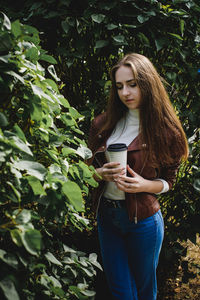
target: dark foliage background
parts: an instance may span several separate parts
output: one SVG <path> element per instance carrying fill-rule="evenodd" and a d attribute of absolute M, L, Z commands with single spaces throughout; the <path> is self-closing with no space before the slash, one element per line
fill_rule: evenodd
<path fill-rule="evenodd" d="M 154 0 L 134 1 L 125 0 L 113 1 L 82 0 L 74 1 L 70 0 L 20 1 L 9 1 L 1 1 L 0 8 L 10 19 L 37 28 L 40 40 L 41 54 L 37 57 L 43 56 L 42 66 L 47 70 L 50 64 L 54 64 L 54 70 L 60 80 L 53 78 L 56 82 L 58 91 L 67 99 L 69 104 L 84 117 L 84 121 L 78 122 L 79 130 L 83 132 L 86 142 L 90 122 L 93 117 L 104 110 L 109 88 L 109 70 L 122 54 L 129 52 L 136 52 L 146 55 L 154 64 L 159 72 L 168 82 L 167 89 L 187 135 L 190 147 L 190 156 L 188 162 L 181 166 L 174 189 L 161 197 L 160 200 L 165 220 L 166 233 L 159 268 L 160 284 L 160 290 L 164 292 L 164 281 L 169 276 L 176 276 L 179 260 L 187 252 L 180 242 L 189 239 L 194 242 L 196 241 L 196 233 L 200 231 L 198 225 L 200 206 L 199 202 L 200 180 L 199 159 L 200 147 L 199 137 L 200 81 L 200 27 L 199 23 L 200 5 L 198 0 L 183 0 L 161 1 Z M 92 229 L 81 232 L 74 230 L 73 235 L 69 234 L 69 229 L 67 228 L 64 235 L 62 230 L 62 239 L 67 238 L 68 242 L 88 253 L 92 249 L 98 253 L 95 223 L 90 211 L 90 195 L 88 194 L 85 214 L 90 220 Z M 6 74 L 4 89 L 0 111 L 6 114 L 12 127 L 16 122 L 23 131 L 31 125 L 28 117 L 19 120 L 15 106 L 10 110 L 11 105 L 6 106 L 5 102 L 12 103 L 10 96 L 12 81 Z M 18 99 L 17 105 L 24 105 L 21 96 L 22 90 L 16 86 L 17 91 L 11 96 Z M 12 44 L 22 37 L 14 35 L 11 39 Z M 7 54 L 8 50 L 14 51 L 12 47 L 1 52 L 2 56 Z M 63 129 L 70 124 L 66 122 L 58 125 Z M 66 111 L 66 107 L 61 107 L 63 115 Z M 89 241 L 82 246 L 80 241 Z M 187 275 L 187 264 L 183 270 Z M 13 66 L 16 73 L 19 66 Z M 6 251 L 6 244 L 1 248 Z M 51 216 L 55 219 L 54 210 Z M 1 173 L 5 182 L 5 174 Z M 34 140 L 35 145 L 40 141 Z M 75 116 L 71 110 L 69 114 Z M 70 162 L 74 167 L 74 160 Z"/>

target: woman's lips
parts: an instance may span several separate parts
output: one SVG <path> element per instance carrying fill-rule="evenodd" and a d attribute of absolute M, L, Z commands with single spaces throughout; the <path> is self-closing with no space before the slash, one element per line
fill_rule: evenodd
<path fill-rule="evenodd" d="M 127 99 L 126 102 L 133 102 L 135 100 L 133 99 Z"/>

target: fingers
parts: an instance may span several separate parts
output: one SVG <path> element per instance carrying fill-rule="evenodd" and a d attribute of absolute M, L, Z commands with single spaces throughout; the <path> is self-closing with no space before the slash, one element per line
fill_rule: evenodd
<path fill-rule="evenodd" d="M 102 169 L 102 176 L 104 180 L 109 181 L 116 181 L 119 175 L 124 175 L 125 173 L 125 169 L 120 167 L 116 168 L 118 167 L 113 167 L 113 163 L 112 166 L 112 168 L 110 164 L 108 165 L 109 164 L 104 164 L 103 168 Z M 119 164 L 114 163 L 114 166 L 119 166 Z"/>
<path fill-rule="evenodd" d="M 137 181 L 138 180 L 132 177 L 128 177 L 125 175 L 119 175 L 118 177 L 119 181 L 121 181 L 129 183 L 136 183 Z"/>
<path fill-rule="evenodd" d="M 119 175 L 117 176 L 124 174 L 125 174 L 125 172 L 124 168 L 115 168 L 109 169 L 107 168 L 103 168 L 103 175 Z"/>
<path fill-rule="evenodd" d="M 133 193 L 135 192 L 135 188 L 133 184 L 124 182 L 125 181 L 119 181 L 117 180 L 116 184 L 118 188 L 119 189 L 125 192 Z"/>
<path fill-rule="evenodd" d="M 130 175 L 134 177 L 135 176 L 138 174 L 132 170 L 134 169 L 131 169 L 129 165 L 127 165 L 127 169 Z"/>
<path fill-rule="evenodd" d="M 104 166 L 106 168 L 116 168 L 120 166 L 120 163 L 116 162 L 108 162 L 110 163 L 105 163 Z"/>
<path fill-rule="evenodd" d="M 134 183 L 128 182 L 117 180 L 117 183 L 121 186 L 122 186 L 126 189 L 130 189 L 134 188 L 135 184 L 134 186 Z"/>

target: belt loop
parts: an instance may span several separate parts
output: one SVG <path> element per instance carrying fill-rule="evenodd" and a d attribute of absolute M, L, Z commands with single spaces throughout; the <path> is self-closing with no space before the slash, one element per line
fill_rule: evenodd
<path fill-rule="evenodd" d="M 121 208 L 125 206 L 125 200 L 117 200 L 109 199 L 103 196 L 102 199 L 102 200 L 105 205 L 106 206 L 116 208 Z"/>

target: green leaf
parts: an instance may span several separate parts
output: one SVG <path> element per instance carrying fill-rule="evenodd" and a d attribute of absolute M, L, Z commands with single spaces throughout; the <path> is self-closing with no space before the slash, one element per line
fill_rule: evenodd
<path fill-rule="evenodd" d="M 59 79 L 56 73 L 55 69 L 53 65 L 51 65 L 47 68 L 49 72 L 54 79 L 54 80 L 59 81 L 60 81 L 60 77 Z"/>
<path fill-rule="evenodd" d="M 27 174 L 31 175 L 37 178 L 42 181 L 44 180 L 46 173 L 46 168 L 41 164 L 37 162 L 25 160 L 21 160 L 17 162 L 14 162 L 14 164 L 13 164 L 16 169 L 22 170 L 26 170 Z"/>
<path fill-rule="evenodd" d="M 194 187 L 196 191 L 200 192 L 200 179 L 195 179 L 193 184 L 193 188 Z"/>
<path fill-rule="evenodd" d="M 160 39 L 155 39 L 155 43 L 157 51 L 161 50 L 164 46 L 168 45 L 169 41 L 164 38 L 158 38 Z"/>
<path fill-rule="evenodd" d="M 8 30 L 11 30 L 11 23 L 8 17 L 2 12 L 0 12 L 3 16 L 4 17 L 3 24 L 2 23 L 3 27 L 4 27 Z"/>
<path fill-rule="evenodd" d="M 27 50 L 26 50 L 25 54 L 27 59 L 28 59 L 32 62 L 34 63 L 38 60 L 39 54 L 39 52 L 36 46 L 35 45 L 31 45 L 33 46 Z"/>
<path fill-rule="evenodd" d="M 59 296 L 59 299 L 66 299 L 65 296 L 66 292 L 65 294 L 64 290 L 57 286 L 51 286 L 50 288 L 55 295 Z"/>
<path fill-rule="evenodd" d="M 20 193 L 11 182 L 7 181 L 7 183 L 12 189 L 14 193 L 17 198 L 18 202 L 21 202 L 21 194 Z"/>
<path fill-rule="evenodd" d="M 16 79 L 18 79 L 21 83 L 25 84 L 23 77 L 16 73 L 17 72 L 12 71 L 9 71 L 5 72 L 5 73 L 12 76 Z"/>
<path fill-rule="evenodd" d="M 8 121 L 5 115 L 1 112 L 0 113 L 0 127 L 4 127 L 8 125 Z"/>
<path fill-rule="evenodd" d="M 93 171 L 92 173 L 88 167 L 88 165 L 83 162 L 79 162 L 79 168 L 81 168 L 83 172 L 83 175 L 84 181 L 91 185 L 91 186 L 95 187 L 99 186 L 98 185 L 97 181 L 93 178 Z"/>
<path fill-rule="evenodd" d="M 6 158 L 6 153 L 1 151 L 0 152 L 0 162 L 5 162 Z"/>
<path fill-rule="evenodd" d="M 6 299 L 9 300 L 20 300 L 19 296 L 16 290 L 14 283 L 8 278 L 5 278 L 0 281 L 0 287 L 2 290 Z"/>
<path fill-rule="evenodd" d="M 59 90 L 57 84 L 51 79 L 47 79 L 43 80 L 43 83 L 46 83 L 48 87 L 50 87 L 55 91 L 58 93 L 59 93 Z"/>
<path fill-rule="evenodd" d="M 169 33 L 168 34 L 177 39 L 182 40 L 184 39 L 180 36 L 180 35 L 172 33 L 167 32 Z"/>
<path fill-rule="evenodd" d="M 95 291 L 86 290 L 85 288 L 85 290 L 81 290 L 81 293 L 86 296 L 89 297 L 94 297 L 96 293 Z"/>
<path fill-rule="evenodd" d="M 176 82 L 177 73 L 173 72 L 166 72 L 166 77 L 170 80 L 174 82 L 175 80 Z"/>
<path fill-rule="evenodd" d="M 15 220 L 17 224 L 24 224 L 28 223 L 31 219 L 31 212 L 29 210 L 25 209 L 21 210 L 15 210 L 13 216 L 16 216 Z"/>
<path fill-rule="evenodd" d="M 97 254 L 96 253 L 92 253 L 89 255 L 89 259 L 90 263 L 91 263 L 101 270 L 103 271 L 103 270 L 100 264 L 98 263 L 97 258 Z"/>
<path fill-rule="evenodd" d="M 14 21 L 11 25 L 11 30 L 13 34 L 15 37 L 16 38 L 17 38 L 22 34 L 21 25 L 19 20 Z"/>
<path fill-rule="evenodd" d="M 116 41 L 118 43 L 122 43 L 122 45 L 125 41 L 125 37 L 122 35 L 118 35 L 113 37 L 114 41 Z"/>
<path fill-rule="evenodd" d="M 42 244 L 42 237 L 40 231 L 39 231 L 35 229 L 28 229 L 21 235 L 22 239 L 22 242 L 24 246 L 29 253 L 33 255 L 38 255 L 39 251 L 41 250 Z"/>
<path fill-rule="evenodd" d="M 139 15 L 138 14 L 137 19 L 139 22 L 139 23 L 143 23 L 149 20 L 149 16 L 147 15 Z"/>
<path fill-rule="evenodd" d="M 36 45 L 38 45 L 40 42 L 39 34 L 38 30 L 34 27 L 29 25 L 23 24 L 23 29 L 26 34 L 24 37 L 24 40 L 27 41 L 28 41 L 35 44 Z"/>
<path fill-rule="evenodd" d="M 0 250 L 0 258 L 2 261 L 15 269 L 19 268 L 18 267 L 18 262 L 14 254 L 10 253 L 7 253 L 5 250 L 1 249 Z"/>
<path fill-rule="evenodd" d="M 30 103 L 30 112 L 31 118 L 33 121 L 40 122 L 42 119 L 42 111 L 41 98 L 40 100 L 39 96 L 34 96 L 33 95 L 32 100 Z"/>
<path fill-rule="evenodd" d="M 61 119 L 65 125 L 70 127 L 76 125 L 76 122 L 69 113 L 64 113 L 66 114 L 62 114 L 61 117 L 60 115 Z"/>
<path fill-rule="evenodd" d="M 64 244 L 63 243 L 63 247 L 65 252 L 75 253 L 77 252 L 73 249 L 69 247 Z"/>
<path fill-rule="evenodd" d="M 57 64 L 57 61 L 51 56 L 46 54 L 42 54 L 39 56 L 39 60 L 42 60 L 48 62 L 52 64 Z"/>
<path fill-rule="evenodd" d="M 10 59 L 10 54 L 7 55 L 1 56 L 0 57 L 0 61 L 5 62 L 3 63 L 8 63 L 9 57 Z"/>
<path fill-rule="evenodd" d="M 112 24 L 109 24 L 106 26 L 108 30 L 112 30 L 118 28 L 118 26 L 114 24 L 110 23 Z"/>
<path fill-rule="evenodd" d="M 102 9 L 109 10 L 113 8 L 117 5 L 117 1 L 110 2 L 106 1 L 108 2 L 104 1 L 106 2 L 102 2 L 98 3 L 101 5 L 99 7 Z M 122 1 L 125 2 L 127 1 Z"/>
<path fill-rule="evenodd" d="M 69 112 L 71 115 L 75 120 L 78 119 L 82 119 L 85 117 L 79 113 L 74 107 L 70 107 L 69 110 Z"/>
<path fill-rule="evenodd" d="M 58 153 L 54 153 L 56 152 L 51 150 L 45 149 L 45 151 L 48 155 L 50 158 L 50 160 L 51 158 L 54 162 L 59 163 L 59 161 L 57 155 L 56 154 Z"/>
<path fill-rule="evenodd" d="M 50 262 L 57 265 L 62 266 L 62 264 L 51 252 L 47 252 L 45 255 L 46 259 Z"/>
<path fill-rule="evenodd" d="M 106 16 L 103 14 L 94 14 L 91 16 L 93 21 L 97 23 L 102 23 Z"/>
<path fill-rule="evenodd" d="M 71 154 L 76 154 L 76 150 L 72 148 L 68 147 L 64 147 L 63 149 L 62 147 L 62 152 L 64 156 L 67 156 Z"/>
<path fill-rule="evenodd" d="M 89 297 L 84 296 L 80 293 L 80 289 L 76 286 L 69 286 L 69 291 L 73 296 L 75 294 L 76 295 L 78 299 L 83 300 L 88 298 Z"/>
<path fill-rule="evenodd" d="M 14 128 L 15 132 L 20 139 L 21 140 L 25 143 L 27 143 L 26 137 L 25 136 L 23 132 L 20 127 L 16 124 L 15 124 L 13 128 Z"/>
<path fill-rule="evenodd" d="M 92 151 L 88 148 L 82 145 L 80 145 L 76 151 L 77 154 L 81 156 L 84 160 L 86 160 L 92 157 Z"/>
<path fill-rule="evenodd" d="M 68 32 L 70 28 L 70 27 L 69 23 L 65 20 L 66 21 L 62 21 L 61 24 L 62 27 L 65 33 L 68 34 Z"/>
<path fill-rule="evenodd" d="M 95 47 L 96 49 L 105 47 L 106 46 L 110 43 L 109 42 L 105 40 L 98 40 L 95 45 Z"/>
<path fill-rule="evenodd" d="M 94 276 L 94 272 L 86 268 L 82 267 L 80 268 L 90 277 Z"/>
<path fill-rule="evenodd" d="M 180 19 L 180 26 L 181 36 L 183 37 L 184 32 L 185 22 L 183 19 Z"/>
<path fill-rule="evenodd" d="M 32 176 L 28 176 L 26 177 L 33 191 L 34 195 L 46 195 L 46 193 L 41 183 L 36 177 Z"/>
<path fill-rule="evenodd" d="M 76 183 L 69 180 L 68 181 L 64 183 L 62 187 L 62 191 L 67 197 L 70 202 L 77 211 L 84 211 L 84 207 L 83 202 L 81 190 L 77 184 Z"/>
<path fill-rule="evenodd" d="M 18 149 L 23 152 L 31 156 L 33 156 L 33 154 L 28 146 L 17 136 L 13 136 L 8 140 L 10 140 L 10 144 Z"/>
<path fill-rule="evenodd" d="M 138 36 L 140 40 L 143 44 L 144 45 L 150 46 L 150 43 L 148 38 L 141 32 L 140 33 L 139 31 Z"/>
<path fill-rule="evenodd" d="M 37 85 L 35 85 L 31 83 L 30 84 L 32 89 L 35 96 L 41 98 L 41 99 L 44 98 L 48 100 L 53 103 L 55 103 L 55 101 L 46 93 L 45 93 L 41 87 Z"/>
<path fill-rule="evenodd" d="M 24 244 L 22 244 L 21 232 L 17 229 L 12 229 L 14 230 L 10 230 L 10 234 L 13 241 L 18 247 L 20 247 Z"/>
<path fill-rule="evenodd" d="M 65 108 L 69 108 L 70 106 L 68 100 L 67 102 L 67 98 L 66 100 L 62 95 L 60 95 L 56 98 L 58 98 L 60 102 Z"/>
<path fill-rule="evenodd" d="M 2 52 L 4 53 L 2 54 L 6 54 L 3 52 L 8 52 L 9 51 L 12 49 L 13 45 L 14 44 L 12 39 L 11 38 L 10 34 L 7 32 L 3 32 L 5 33 L 1 33 L 1 39 L 0 48 L 0 52 Z"/>

